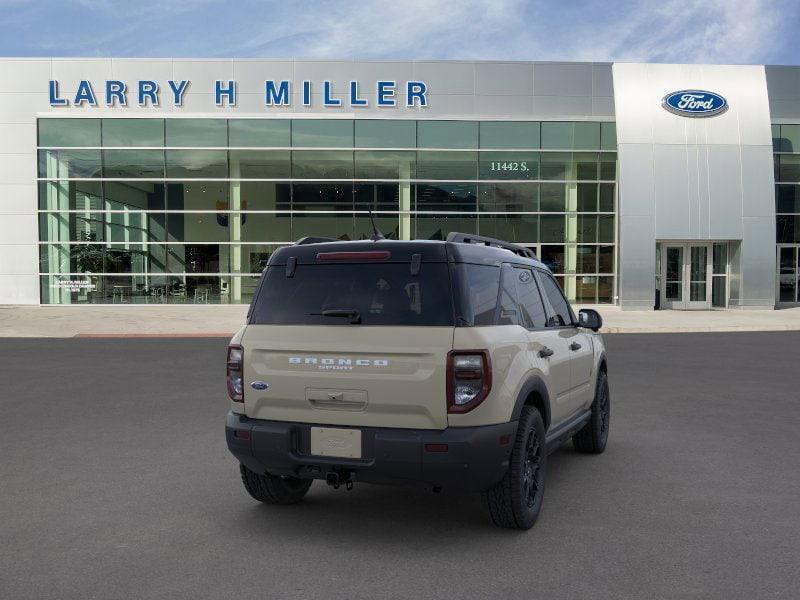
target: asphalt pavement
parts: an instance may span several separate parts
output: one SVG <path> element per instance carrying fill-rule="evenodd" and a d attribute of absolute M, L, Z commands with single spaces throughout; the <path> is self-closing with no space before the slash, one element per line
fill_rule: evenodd
<path fill-rule="evenodd" d="M 800 332 L 623 335 L 606 335 L 612 396 L 612 423 L 608 450 L 601 456 L 577 455 L 569 445 L 550 456 L 543 512 L 537 525 L 527 533 L 494 529 L 483 515 L 478 497 L 435 494 L 415 489 L 358 485 L 350 492 L 315 483 L 303 504 L 292 507 L 263 507 L 244 493 L 235 462 L 225 447 L 223 426 L 227 405 L 223 375 L 225 339 L 0 339 L 0 599 L 113 598 L 371 598 L 648 598 L 798 598 L 800 590 Z"/>

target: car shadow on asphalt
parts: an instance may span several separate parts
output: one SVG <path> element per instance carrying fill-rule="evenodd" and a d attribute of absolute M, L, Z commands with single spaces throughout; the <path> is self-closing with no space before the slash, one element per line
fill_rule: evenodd
<path fill-rule="evenodd" d="M 435 493 L 428 489 L 415 487 L 356 484 L 351 492 L 341 487 L 337 491 L 320 481 L 315 481 L 308 494 L 300 504 L 292 506 L 272 506 L 253 503 L 232 511 L 233 523 L 228 524 L 247 537 L 262 535 L 267 539 L 274 535 L 280 538 L 296 535 L 307 539 L 317 536 L 321 539 L 332 538 L 343 541 L 373 540 L 374 544 L 394 545 L 398 539 L 444 536 L 451 538 L 463 535 L 497 535 L 500 530 L 493 526 L 483 507 L 480 494 Z M 585 458 L 574 451 L 570 444 L 552 454 L 548 458 L 548 478 L 542 518 L 552 518 L 557 509 L 555 505 L 548 506 L 547 499 L 558 495 L 558 486 L 568 479 L 575 463 Z"/>

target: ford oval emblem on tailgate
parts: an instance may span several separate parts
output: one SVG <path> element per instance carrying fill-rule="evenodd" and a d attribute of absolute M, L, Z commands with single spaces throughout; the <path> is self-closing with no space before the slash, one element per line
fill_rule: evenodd
<path fill-rule="evenodd" d="M 261 381 L 254 381 L 250 384 L 252 388 L 258 390 L 266 390 L 269 386 L 270 385 L 265 382 Z"/>

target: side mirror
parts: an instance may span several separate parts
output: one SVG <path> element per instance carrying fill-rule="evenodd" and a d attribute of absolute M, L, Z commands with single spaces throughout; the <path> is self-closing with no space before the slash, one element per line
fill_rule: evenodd
<path fill-rule="evenodd" d="M 580 309 L 578 316 L 579 326 L 585 328 L 590 329 L 596 332 L 601 328 L 603 323 L 601 315 L 595 309 Z"/>

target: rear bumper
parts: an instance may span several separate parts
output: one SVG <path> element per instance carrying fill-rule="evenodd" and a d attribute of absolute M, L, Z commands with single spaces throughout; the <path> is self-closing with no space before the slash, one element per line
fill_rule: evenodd
<path fill-rule="evenodd" d="M 226 434 L 228 448 L 240 462 L 255 472 L 306 478 L 325 479 L 328 473 L 349 474 L 356 481 L 393 484 L 419 484 L 459 491 L 483 491 L 501 480 L 507 470 L 517 425 L 517 421 L 487 426 L 450 428 L 440 431 L 385 428 L 359 428 L 362 433 L 362 459 L 356 459 L 315 456 L 310 454 L 310 430 L 313 424 L 258 420 L 230 412 L 227 417 Z M 436 451 L 426 450 L 425 444 L 447 445 L 446 451 L 439 445 Z"/>

